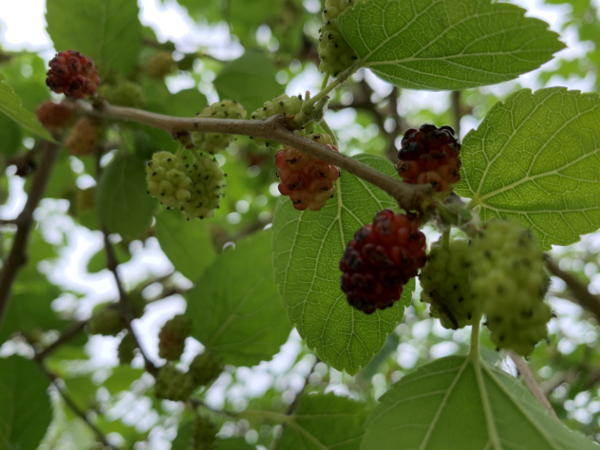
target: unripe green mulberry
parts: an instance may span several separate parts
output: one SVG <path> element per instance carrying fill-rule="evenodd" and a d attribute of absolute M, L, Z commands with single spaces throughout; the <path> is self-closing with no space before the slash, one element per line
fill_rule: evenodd
<path fill-rule="evenodd" d="M 142 108 L 146 102 L 145 94 L 140 85 L 128 81 L 115 86 L 107 85 L 102 85 L 97 92 L 104 97 L 111 104 L 120 106 L 136 108 Z"/>
<path fill-rule="evenodd" d="M 448 329 L 457 329 L 472 324 L 472 319 L 476 309 L 475 300 L 471 291 L 469 280 L 471 264 L 470 246 L 466 240 L 455 240 L 449 242 L 449 246 L 445 249 L 441 241 L 433 244 L 430 251 L 426 265 L 422 269 L 419 279 L 422 287 L 421 300 L 431 305 L 430 310 L 432 316 L 439 319 L 444 327 Z"/>
<path fill-rule="evenodd" d="M 191 329 L 191 321 L 187 316 L 180 314 L 167 321 L 160 331 L 159 334 L 159 357 L 172 361 L 180 359 L 181 356 L 184 350 L 186 338 L 190 335 Z"/>
<path fill-rule="evenodd" d="M 236 137 L 233 135 L 218 133 L 191 132 L 191 137 L 194 144 L 201 152 L 205 152 L 210 154 L 214 154 L 225 149 Z M 204 118 L 229 119 L 242 119 L 246 117 L 246 111 L 238 102 L 229 100 L 224 100 L 215 103 L 204 109 L 203 112 L 198 114 L 197 117 Z"/>
<path fill-rule="evenodd" d="M 260 108 L 252 113 L 250 118 L 253 120 L 262 120 L 277 115 L 285 115 L 292 116 L 297 114 L 302 110 L 303 102 L 301 95 L 289 97 L 285 94 L 283 94 L 270 101 L 265 102 L 263 108 Z M 257 145 L 264 146 L 277 150 L 281 145 L 279 142 L 256 137 L 252 138 Z"/>
<path fill-rule="evenodd" d="M 349 68 L 358 58 L 356 54 L 343 37 L 339 31 L 336 22 L 339 15 L 347 8 L 353 6 L 362 0 L 326 0 L 323 12 L 323 25 L 321 29 L 320 44 L 318 50 L 321 61 L 320 67 L 320 71 L 335 77 L 341 72 Z"/>
<path fill-rule="evenodd" d="M 183 401 L 187 400 L 194 390 L 194 383 L 191 376 L 183 373 L 171 365 L 165 365 L 159 369 L 155 382 L 154 389 L 154 394 L 156 398 L 177 401 Z"/>
<path fill-rule="evenodd" d="M 76 205 L 78 210 L 87 210 L 95 208 L 95 201 L 96 187 L 94 186 L 89 188 L 83 189 L 77 191 L 76 200 Z"/>
<path fill-rule="evenodd" d="M 538 342 L 547 337 L 547 324 L 552 316 L 550 308 L 544 301 L 549 279 L 544 269 L 545 265 L 544 255 L 531 232 L 515 222 L 507 220 L 499 220 L 488 223 L 472 242 L 473 264 L 471 279 L 473 293 L 482 303 L 482 311 L 486 316 L 492 342 L 499 348 L 511 349 L 523 356 L 530 354 Z"/>
<path fill-rule="evenodd" d="M 176 68 L 176 65 L 171 53 L 167 51 L 158 51 L 149 59 L 144 68 L 147 75 L 153 78 L 163 78 L 168 75 L 174 72 Z"/>
<path fill-rule="evenodd" d="M 225 174 L 214 158 L 201 154 L 194 162 L 188 173 L 192 181 L 191 195 L 189 201 L 181 203 L 180 208 L 188 219 L 192 219 L 199 218 L 201 219 L 213 217 L 215 209 L 219 208 L 221 198 L 224 197 L 223 189 L 226 185 L 225 180 Z"/>
<path fill-rule="evenodd" d="M 117 349 L 117 353 L 120 365 L 129 365 L 134 358 L 137 347 L 135 340 L 132 334 L 129 331 L 122 339 Z"/>
<path fill-rule="evenodd" d="M 183 158 L 166 151 L 162 151 L 154 154 L 152 159 L 148 164 L 146 168 L 146 177 L 148 193 L 153 197 L 158 198 L 162 204 L 168 208 L 174 208 L 179 206 L 183 202 L 188 202 L 191 198 L 191 191 L 193 183 L 187 173 L 187 169 Z"/>
<path fill-rule="evenodd" d="M 193 429 L 193 439 L 192 450 L 214 450 L 217 448 L 216 441 L 216 437 L 218 430 L 215 424 L 213 423 L 207 418 L 203 416 L 197 415 L 194 422 Z"/>
<path fill-rule="evenodd" d="M 96 306 L 88 323 L 88 327 L 90 334 L 98 334 L 108 336 L 115 336 L 124 329 L 124 323 L 118 310 L 116 304 L 110 303 L 103 303 Z"/>
<path fill-rule="evenodd" d="M 216 379 L 221 373 L 223 369 L 222 362 L 219 357 L 207 349 L 206 348 L 205 352 L 196 356 L 190 365 L 188 373 L 192 376 L 197 386 L 202 386 L 207 385 Z"/>

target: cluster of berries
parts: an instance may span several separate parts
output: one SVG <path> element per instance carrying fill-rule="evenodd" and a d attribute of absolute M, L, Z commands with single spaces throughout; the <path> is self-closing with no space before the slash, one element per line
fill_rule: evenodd
<path fill-rule="evenodd" d="M 36 113 L 39 121 L 51 132 L 58 133 L 71 127 L 71 129 L 65 141 L 66 148 L 72 155 L 79 156 L 90 155 L 102 137 L 103 129 L 100 120 L 92 117 L 82 117 L 77 120 L 77 113 L 71 100 L 67 100 L 59 103 L 48 101 L 41 103 L 38 107 Z M 92 60 L 73 50 L 60 52 L 49 62 L 50 68 L 47 74 L 46 83 L 54 93 L 64 93 L 70 99 L 77 99 L 95 94 L 100 83 L 98 71 Z"/>
<path fill-rule="evenodd" d="M 152 160 L 148 162 L 146 169 L 146 177 L 148 192 L 151 196 L 159 199 L 161 203 L 168 208 L 179 208 L 188 219 L 198 218 L 202 219 L 212 217 L 215 209 L 219 208 L 220 200 L 224 196 L 223 189 L 225 185 L 225 175 L 215 159 L 203 154 L 194 155 L 191 163 L 187 162 L 188 157 L 174 154 L 166 151 L 154 153 Z"/>
<path fill-rule="evenodd" d="M 326 0 L 325 7 L 322 14 L 323 20 L 323 24 L 320 30 L 320 43 L 318 49 L 319 56 L 321 61 L 320 66 L 320 71 L 335 77 L 340 73 L 349 68 L 358 58 L 356 54 L 346 41 L 339 31 L 336 22 L 339 15 L 349 7 L 353 6 L 362 0 Z"/>
<path fill-rule="evenodd" d="M 191 332 L 191 321 L 186 315 L 177 315 L 163 325 L 159 335 L 159 356 L 170 362 L 159 369 L 154 388 L 154 393 L 157 398 L 179 401 L 185 401 L 197 387 L 208 385 L 217 378 L 222 371 L 223 367 L 221 360 L 212 352 L 207 349 L 203 353 L 196 356 L 185 373 L 177 369 L 171 362 L 179 360 L 185 349 L 185 341 Z"/>
<path fill-rule="evenodd" d="M 333 197 L 335 190 L 335 183 L 341 174 L 339 168 L 295 148 L 284 146 L 283 150 L 279 151 L 276 156 L 276 164 L 280 181 L 278 188 L 282 195 L 289 196 L 295 209 L 301 210 L 309 209 L 313 211 L 320 210 L 329 198 Z M 330 136 L 316 133 L 308 135 L 307 137 L 327 147 L 333 151 L 338 151 L 332 142 Z"/>
<path fill-rule="evenodd" d="M 192 132 L 191 135 L 192 140 L 197 149 L 204 153 L 214 154 L 225 149 L 235 138 L 232 134 L 214 133 Z M 244 119 L 246 116 L 246 111 L 238 102 L 230 100 L 225 100 L 215 103 L 205 108 L 202 112 L 197 114 L 197 117 L 202 118 L 229 119 Z"/>
<path fill-rule="evenodd" d="M 433 244 L 427 257 L 425 237 L 419 230 L 419 217 L 408 214 L 395 214 L 388 209 L 378 213 L 373 222 L 358 230 L 348 245 L 338 267 L 342 270 L 341 286 L 350 305 L 368 314 L 392 306 L 400 297 L 404 284 L 420 272 L 421 300 L 431 305 L 430 312 L 432 316 L 440 319 L 443 326 L 450 329 L 456 329 L 473 324 L 473 319 L 483 314 L 492 340 L 499 349 L 510 349 L 522 355 L 530 354 L 538 342 L 547 337 L 547 324 L 552 316 L 550 308 L 544 301 L 549 279 L 544 269 L 544 255 L 530 231 L 510 220 L 493 221 L 485 225 L 471 241 L 443 239 Z M 459 155 L 460 147 L 450 127 L 438 127 L 426 124 L 417 129 L 408 130 L 403 139 L 397 169 L 406 182 L 414 184 L 432 184 L 436 191 L 445 197 L 450 193 L 454 184 L 459 181 Z"/>

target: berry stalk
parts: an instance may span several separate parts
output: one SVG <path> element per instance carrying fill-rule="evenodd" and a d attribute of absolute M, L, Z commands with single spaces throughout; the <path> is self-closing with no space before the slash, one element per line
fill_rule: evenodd
<path fill-rule="evenodd" d="M 432 190 L 431 185 L 410 185 L 380 172 L 351 158 L 325 148 L 321 145 L 294 133 L 289 128 L 285 117 L 279 116 L 274 116 L 263 121 L 224 119 L 178 118 L 144 111 L 132 108 L 118 107 L 105 103 L 97 109 L 92 109 L 91 104 L 79 103 L 80 108 L 87 114 L 104 118 L 131 121 L 151 126 L 168 132 L 174 136 L 180 136 L 182 132 L 193 131 L 213 132 L 260 137 L 277 141 L 303 151 L 309 155 L 317 157 L 374 185 L 386 192 L 397 201 L 402 209 L 407 210 L 427 211 L 433 207 Z"/>

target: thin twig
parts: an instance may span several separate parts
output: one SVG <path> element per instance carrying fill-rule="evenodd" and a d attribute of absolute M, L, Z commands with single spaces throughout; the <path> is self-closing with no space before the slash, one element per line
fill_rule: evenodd
<path fill-rule="evenodd" d="M 61 346 L 68 342 L 79 334 L 84 328 L 88 321 L 82 321 L 76 323 L 69 328 L 61 334 L 60 338 L 53 343 L 48 346 L 38 353 L 36 357 L 41 361 L 48 357 L 51 353 Z"/>
<path fill-rule="evenodd" d="M 42 155 L 39 166 L 35 174 L 31 187 L 28 194 L 28 198 L 24 208 L 16 220 L 17 224 L 17 229 L 12 247 L 7 259 L 4 262 L 2 273 L 0 275 L 0 328 L 9 303 L 12 285 L 21 267 L 27 263 L 27 248 L 29 241 L 30 234 L 33 224 L 33 214 L 44 194 L 57 155 L 59 150 L 59 145 L 47 141 L 43 141 L 38 145 Z"/>
<path fill-rule="evenodd" d="M 593 313 L 599 323 L 600 323 L 600 297 L 589 292 L 588 287 L 575 276 L 561 269 L 557 263 L 549 255 L 546 259 L 546 266 L 550 273 L 556 276 L 564 281 L 580 305 Z"/>
<path fill-rule="evenodd" d="M 411 185 L 391 177 L 353 159 L 332 150 L 325 146 L 294 133 L 288 128 L 288 122 L 284 116 L 274 116 L 265 120 L 246 120 L 197 118 L 180 118 L 167 116 L 131 108 L 117 107 L 105 103 L 100 109 L 92 109 L 90 105 L 80 102 L 81 106 L 88 114 L 109 119 L 124 120 L 143 124 L 167 131 L 173 136 L 178 137 L 184 132 L 214 132 L 252 136 L 275 140 L 293 147 L 333 164 L 378 187 L 397 200 L 400 206 L 405 210 L 425 211 L 433 206 L 431 185 Z"/>
<path fill-rule="evenodd" d="M 135 345 L 140 351 L 145 363 L 145 367 L 148 372 L 154 376 L 157 372 L 157 368 L 149 358 L 146 352 L 141 346 L 141 342 L 132 326 L 132 322 L 135 318 L 128 296 L 122 284 L 118 270 L 119 263 L 112 244 L 109 237 L 110 233 L 103 223 L 100 223 L 100 227 L 103 234 L 104 244 L 107 259 L 106 260 L 107 267 L 112 274 L 118 290 L 119 298 L 119 307 L 122 318 L 125 320 L 126 327 L 134 341 Z M 102 149 L 100 145 L 96 150 L 96 178 L 99 182 L 102 171 L 100 160 L 102 156 Z"/>
<path fill-rule="evenodd" d="M 82 411 L 57 381 L 57 376 L 51 373 L 45 366 L 41 360 L 37 359 L 36 360 L 40 369 L 59 393 L 67 406 L 86 423 L 89 428 L 95 433 L 104 446 L 117 450 L 117 448 L 109 442 L 104 434 L 87 416 L 84 411 Z"/>
<path fill-rule="evenodd" d="M 288 407 L 285 412 L 285 416 L 292 416 L 296 411 L 298 407 L 299 401 L 301 396 L 304 392 L 308 384 L 309 376 L 313 373 L 316 366 L 321 360 L 317 357 L 316 360 L 309 372 L 307 376 L 305 377 L 303 386 L 299 393 L 296 396 L 294 400 Z M 279 438 L 273 443 L 272 450 L 278 450 L 281 440 L 282 433 Z M 286 426 L 288 422 L 283 422 L 282 427 Z"/>
<path fill-rule="evenodd" d="M 144 360 L 146 370 L 153 375 L 157 373 L 157 368 L 149 358 L 147 354 L 140 344 L 141 342 L 133 328 L 132 323 L 135 317 L 130 304 L 128 296 L 123 287 L 118 270 L 118 261 L 112 245 L 109 238 L 109 232 L 103 224 L 101 227 L 103 232 L 105 249 L 107 257 L 107 267 L 112 273 L 116 283 L 119 295 L 119 303 L 121 315 L 125 319 L 126 327 L 131 335 Z"/>
<path fill-rule="evenodd" d="M 522 358 L 513 351 L 509 351 L 509 355 L 517 367 L 527 386 L 533 395 L 548 412 L 556 419 L 560 422 L 555 412 L 540 387 L 537 383 L 529 367 Z"/>

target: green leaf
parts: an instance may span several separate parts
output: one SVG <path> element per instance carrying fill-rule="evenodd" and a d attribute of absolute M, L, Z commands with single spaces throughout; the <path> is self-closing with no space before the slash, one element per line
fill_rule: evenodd
<path fill-rule="evenodd" d="M 170 115 L 178 117 L 195 117 L 197 113 L 202 111 L 207 105 L 207 99 L 199 90 L 195 88 L 182 90 L 173 95 L 169 95 L 167 107 L 168 113 Z"/>
<path fill-rule="evenodd" d="M 11 119 L 33 133 L 51 142 L 56 142 L 49 132 L 39 123 L 35 115 L 23 107 L 21 98 L 16 94 L 13 88 L 6 83 L 4 76 L 0 74 L 0 112 L 4 113 Z"/>
<path fill-rule="evenodd" d="M 182 421 L 179 425 L 177 434 L 175 438 L 172 442 L 171 450 L 190 450 L 192 442 L 192 433 L 193 421 Z"/>
<path fill-rule="evenodd" d="M 367 414 L 364 404 L 344 397 L 338 397 L 332 393 L 325 395 L 302 395 L 299 400 L 297 412 L 293 416 L 294 420 L 285 427 L 280 444 L 281 449 L 294 449 L 317 450 L 327 449 L 344 450 L 358 450 L 364 431 L 363 424 L 366 418 Z"/>
<path fill-rule="evenodd" d="M 361 65 L 370 69 L 384 80 L 403 88 L 435 90 L 455 90 L 494 84 L 513 79 L 540 66 L 551 59 L 553 54 L 566 46 L 557 39 L 557 34 L 547 30 L 548 24 L 537 19 L 524 17 L 525 10 L 513 5 L 480 0 L 367 0 L 347 9 L 337 20 L 340 31 L 361 59 Z"/>
<path fill-rule="evenodd" d="M 93 383 L 91 374 L 86 374 L 84 375 L 77 376 L 70 378 L 65 378 L 64 382 L 69 396 L 79 408 L 81 411 L 86 411 L 96 403 L 96 393 L 98 386 L 94 383 Z M 71 408 L 66 408 L 65 412 L 68 418 L 73 419 L 78 418 L 77 414 L 73 412 Z"/>
<path fill-rule="evenodd" d="M 379 399 L 380 404 L 370 415 L 365 425 L 366 433 L 361 446 L 362 450 L 405 450 L 412 449 L 445 450 L 451 448 L 465 450 L 511 450 L 520 449 L 577 450 L 598 449 L 591 441 L 559 424 L 539 403 L 524 386 L 511 376 L 481 361 L 475 364 L 466 356 L 453 356 L 443 358 L 421 367 L 395 384 L 390 390 Z"/>
<path fill-rule="evenodd" d="M 32 232 L 29 255 L 29 263 L 19 272 L 12 289 L 11 297 L 5 317 L 0 328 L 0 344 L 4 342 L 15 332 L 19 332 L 33 338 L 37 337 L 38 332 L 54 329 L 61 330 L 65 324 L 56 314 L 51 305 L 53 301 L 59 297 L 61 293 L 60 289 L 49 282 L 37 269 L 37 263 L 45 259 L 56 257 L 53 246 L 45 242 L 39 232 Z"/>
<path fill-rule="evenodd" d="M 349 173 L 343 172 L 336 186 L 336 195 L 318 212 L 295 210 L 288 199 L 280 202 L 276 208 L 273 225 L 273 253 L 276 280 L 289 318 L 310 348 L 314 348 L 319 358 L 335 368 L 353 374 L 366 365 L 384 344 L 386 337 L 402 319 L 405 306 L 410 304 L 415 282 L 406 285 L 401 299 L 393 307 L 367 315 L 349 306 L 339 286 L 341 274 L 338 265 L 348 243 L 359 228 L 372 221 L 377 211 L 387 208 L 397 209 L 397 203 L 384 192 Z M 397 176 L 394 166 L 382 158 L 369 155 L 358 155 L 355 159 L 391 176 Z"/>
<path fill-rule="evenodd" d="M 162 249 L 176 269 L 189 279 L 195 281 L 215 259 L 216 255 L 208 230 L 206 222 L 197 220 L 189 221 L 178 211 L 163 210 L 156 218 L 155 232 Z"/>
<path fill-rule="evenodd" d="M 129 389 L 132 383 L 140 378 L 144 374 L 144 370 L 123 366 L 119 366 L 112 369 L 112 374 L 104 381 L 103 385 L 112 396 L 122 391 Z"/>
<path fill-rule="evenodd" d="M 146 193 L 146 186 L 144 166 L 144 162 L 136 156 L 120 152 L 103 171 L 97 190 L 97 200 L 99 216 L 110 232 L 132 237 L 138 237 L 151 222 L 153 212 L 156 207 L 156 201 Z"/>
<path fill-rule="evenodd" d="M 48 0 L 46 18 L 48 24 L 47 30 L 57 50 L 62 51 L 69 49 L 74 49 L 91 58 L 102 67 L 107 65 L 124 72 L 128 72 L 135 67 L 142 44 L 142 28 L 138 19 L 139 9 L 136 0 L 87 0 L 83 2 L 76 0 Z"/>
<path fill-rule="evenodd" d="M 0 114 L 0 130 L 2 130 L 2 140 L 0 140 L 0 153 L 9 157 L 14 155 L 22 145 L 22 136 L 21 129 L 17 123 L 7 116 L 3 114 Z"/>
<path fill-rule="evenodd" d="M 256 445 L 250 445 L 246 443 L 245 439 L 241 438 L 235 438 L 231 439 L 217 439 L 217 450 L 256 450 Z"/>
<path fill-rule="evenodd" d="M 188 314 L 193 323 L 192 336 L 217 353 L 229 364 L 251 366 L 272 358 L 286 341 L 291 329 L 273 279 L 273 270 L 271 258 L 271 231 L 264 231 L 237 243 L 235 249 L 226 250 L 205 272 L 189 295 Z"/>
<path fill-rule="evenodd" d="M 225 66 L 214 80 L 214 85 L 221 99 L 235 100 L 242 104 L 249 115 L 257 109 L 262 107 L 265 102 L 281 94 L 284 88 L 276 82 L 275 76 L 278 70 L 272 61 L 262 53 L 248 51 L 244 55 Z"/>
<path fill-rule="evenodd" d="M 50 400 L 47 391 L 49 386 L 49 382 L 39 369 L 34 362 L 14 355 L 6 359 L 0 359 L 0 448 L 8 450 L 32 449 L 37 448 L 52 420 L 52 412 Z"/>
<path fill-rule="evenodd" d="M 107 268 L 107 257 L 106 252 L 103 246 L 96 254 L 92 256 L 88 262 L 87 267 L 87 273 L 97 273 Z M 131 258 L 131 254 L 119 244 L 113 246 L 118 264 L 122 264 L 128 262 Z"/>
<path fill-rule="evenodd" d="M 492 108 L 478 129 L 470 132 L 465 138 L 461 152 L 463 166 L 461 172 L 462 181 L 456 186 L 456 192 L 461 196 L 473 198 L 472 204 L 480 205 L 480 217 L 485 221 L 498 217 L 512 217 L 533 230 L 544 249 L 549 249 L 552 244 L 567 245 L 579 240 L 580 235 L 596 231 L 600 226 L 600 121 L 600 97 L 596 94 L 583 94 L 577 91 L 568 91 L 564 88 L 541 89 L 532 94 L 530 90 L 520 90 Z"/>

